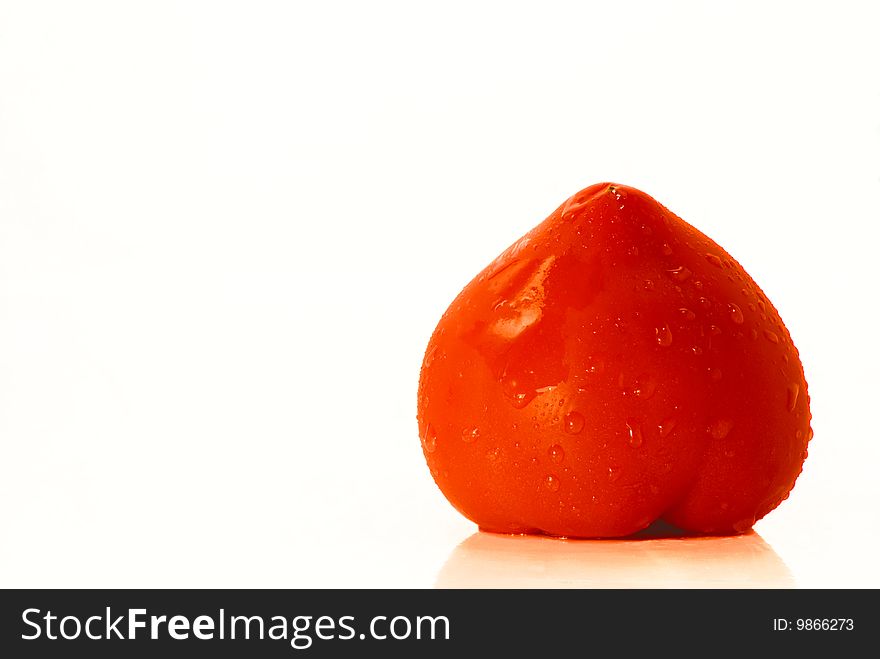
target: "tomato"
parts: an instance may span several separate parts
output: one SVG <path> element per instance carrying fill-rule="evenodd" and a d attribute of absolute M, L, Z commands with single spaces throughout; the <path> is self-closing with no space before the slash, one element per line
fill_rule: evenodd
<path fill-rule="evenodd" d="M 424 454 L 435 481 L 452 505 L 486 531 L 579 537 L 609 537 L 630 535 L 660 519 L 692 533 L 727 534 L 744 532 L 787 497 L 801 471 L 812 435 L 806 382 L 797 350 L 775 308 L 744 269 L 719 245 L 642 192 L 623 185 L 601 183 L 575 194 L 539 225 L 508 248 L 463 289 L 440 320 L 426 348 L 418 390 L 418 425 Z"/>

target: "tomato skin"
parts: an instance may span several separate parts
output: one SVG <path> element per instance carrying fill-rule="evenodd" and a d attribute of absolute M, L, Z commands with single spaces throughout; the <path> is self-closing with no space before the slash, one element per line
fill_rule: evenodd
<path fill-rule="evenodd" d="M 802 468 L 811 431 L 807 388 L 798 354 L 776 310 L 740 265 L 723 249 L 640 190 L 603 182 L 580 191 L 491 263 L 456 298 L 441 319 L 427 346 L 419 383 L 418 420 L 424 455 L 436 483 L 456 509 L 487 531 L 579 537 L 614 537 L 632 534 L 660 518 L 694 533 L 742 533 L 786 498 Z"/>

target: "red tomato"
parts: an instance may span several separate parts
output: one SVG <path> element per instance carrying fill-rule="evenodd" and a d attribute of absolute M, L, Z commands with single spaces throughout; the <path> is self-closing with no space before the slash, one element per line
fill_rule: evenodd
<path fill-rule="evenodd" d="M 775 308 L 743 268 L 720 246 L 639 190 L 605 182 L 579 192 L 499 256 L 458 295 L 440 321 L 426 349 L 418 390 L 418 421 L 424 454 L 434 479 L 454 507 L 486 531 L 603 538 L 631 534 L 661 519 L 693 533 L 743 533 L 786 498 L 801 470 L 812 434 L 806 382 L 798 353 Z"/>

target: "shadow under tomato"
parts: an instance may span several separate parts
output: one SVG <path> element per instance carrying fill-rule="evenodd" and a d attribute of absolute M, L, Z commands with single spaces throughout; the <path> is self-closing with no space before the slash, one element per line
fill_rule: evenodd
<path fill-rule="evenodd" d="M 792 588 L 795 584 L 787 566 L 771 547 L 754 530 L 739 536 L 686 536 L 672 526 L 653 526 L 629 538 L 604 540 L 573 540 L 536 536 L 514 536 L 477 532 L 466 539 L 454 549 L 437 577 L 436 588 Z"/>

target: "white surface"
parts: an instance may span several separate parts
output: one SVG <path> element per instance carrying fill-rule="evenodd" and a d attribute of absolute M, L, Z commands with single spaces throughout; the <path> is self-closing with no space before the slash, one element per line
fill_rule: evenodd
<path fill-rule="evenodd" d="M 612 3 L 498 3 L 342 3 L 0 2 L 0 555 L 0 586 L 268 586 L 657 585 L 880 586 L 878 566 L 878 360 L 877 243 L 880 233 L 880 46 L 875 2 Z M 423 465 L 415 419 L 416 385 L 424 345 L 446 305 L 480 268 L 577 190 L 604 179 L 640 187 L 719 242 L 740 260 L 778 307 L 802 355 L 813 402 L 815 436 L 805 470 L 791 498 L 737 543 L 691 544 L 660 540 L 623 549 L 477 536 L 456 549 L 476 529 L 448 506 Z"/>

